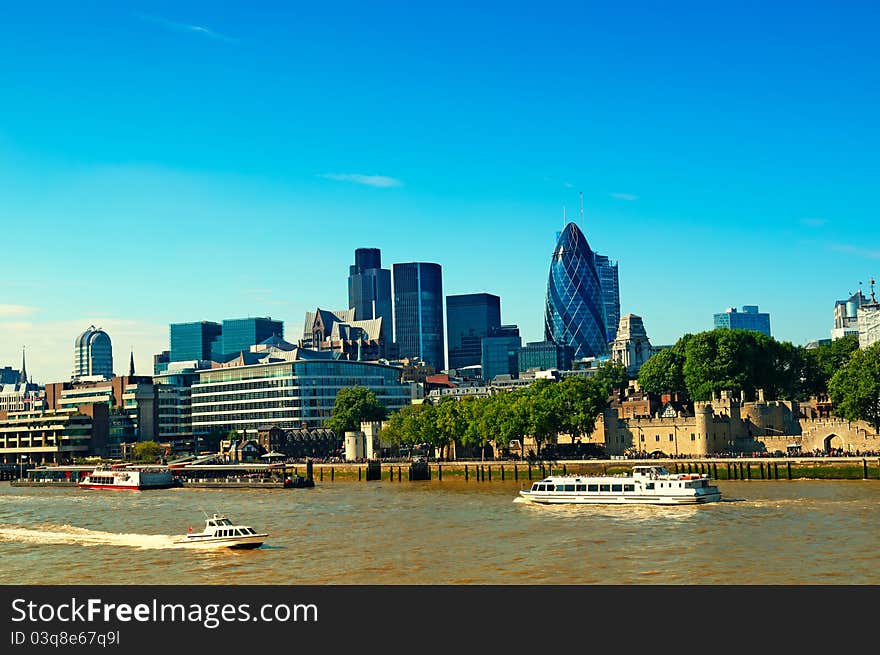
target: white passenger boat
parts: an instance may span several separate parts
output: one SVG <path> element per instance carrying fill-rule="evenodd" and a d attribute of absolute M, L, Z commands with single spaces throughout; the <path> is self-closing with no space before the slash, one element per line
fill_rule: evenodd
<path fill-rule="evenodd" d="M 635 466 L 630 476 L 551 476 L 533 484 L 530 489 L 520 491 L 520 498 L 528 502 L 543 504 L 645 504 L 668 505 L 703 504 L 720 500 L 721 495 L 717 486 L 712 485 L 707 474 L 671 474 L 662 466 Z"/>
<path fill-rule="evenodd" d="M 200 547 L 216 547 L 238 549 L 251 549 L 260 547 L 268 535 L 267 533 L 259 533 L 249 526 L 235 524 L 223 515 L 216 513 L 206 519 L 206 527 L 202 533 L 191 532 L 181 539 L 175 541 L 174 543 L 180 545 L 188 545 Z"/>
<path fill-rule="evenodd" d="M 170 469 L 163 466 L 151 466 L 117 465 L 111 466 L 103 465 L 97 467 L 89 474 L 78 482 L 78 487 L 86 489 L 110 489 L 133 490 L 156 489 L 168 488 L 174 486 L 174 481 Z"/>

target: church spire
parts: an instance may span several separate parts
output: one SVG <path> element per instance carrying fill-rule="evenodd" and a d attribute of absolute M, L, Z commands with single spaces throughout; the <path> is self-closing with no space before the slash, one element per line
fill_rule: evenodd
<path fill-rule="evenodd" d="M 28 379 L 27 376 L 25 358 L 25 345 L 22 348 L 22 365 L 20 375 L 20 384 L 27 384 Z"/>
<path fill-rule="evenodd" d="M 133 349 L 131 352 L 130 361 L 129 377 L 134 377 L 135 375 L 135 367 L 133 355 Z"/>

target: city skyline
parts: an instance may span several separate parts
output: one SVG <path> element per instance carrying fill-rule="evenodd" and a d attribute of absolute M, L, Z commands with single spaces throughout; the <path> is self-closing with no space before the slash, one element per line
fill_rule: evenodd
<path fill-rule="evenodd" d="M 666 8 L 572 4 L 472 10 L 451 4 L 441 15 L 410 7 L 283 8 L 182 2 L 143 8 L 114 3 L 87 9 L 61 4 L 10 7 L 0 31 L 0 52 L 8 63 L 0 93 L 6 116 L 0 127 L 0 208 L 8 273 L 0 303 L 0 366 L 17 366 L 25 345 L 29 372 L 39 383 L 68 379 L 75 338 L 91 324 L 109 333 L 120 370 L 133 350 L 138 373 L 152 372 L 152 355 L 168 349 L 168 325 L 222 317 L 271 316 L 299 335 L 306 310 L 347 305 L 346 274 L 356 248 L 381 248 L 384 268 L 403 261 L 441 264 L 444 296 L 487 292 L 500 296 L 506 323 L 519 325 L 523 343 L 541 341 L 548 263 L 566 211 L 595 249 L 619 263 L 620 314 L 637 313 L 654 345 L 672 344 L 684 333 L 713 329 L 713 315 L 723 308 L 757 305 L 772 316 L 774 338 L 799 345 L 830 337 L 835 302 L 859 291 L 878 270 L 874 152 L 880 139 L 872 126 L 880 95 L 876 82 L 875 7 L 800 4 L 794 24 L 786 8 Z M 584 193 L 584 219 L 578 215 L 579 191 Z"/>

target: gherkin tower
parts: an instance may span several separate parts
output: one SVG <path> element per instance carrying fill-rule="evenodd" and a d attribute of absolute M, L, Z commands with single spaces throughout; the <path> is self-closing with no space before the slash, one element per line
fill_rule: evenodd
<path fill-rule="evenodd" d="M 570 345 L 573 349 L 575 359 L 605 355 L 609 351 L 604 306 L 599 276 L 595 264 L 595 257 L 582 231 L 573 222 L 567 224 L 560 235 L 552 256 L 549 273 L 545 311 L 545 339 L 560 345 Z"/>

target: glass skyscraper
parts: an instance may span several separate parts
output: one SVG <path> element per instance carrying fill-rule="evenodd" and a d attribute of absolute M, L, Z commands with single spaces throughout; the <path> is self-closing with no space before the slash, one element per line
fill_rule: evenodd
<path fill-rule="evenodd" d="M 348 281 L 349 308 L 355 308 L 355 320 L 383 319 L 382 323 L 386 339 L 391 342 L 392 316 L 391 271 L 381 268 L 381 254 L 379 249 L 371 248 L 360 248 L 355 250 L 355 264 L 351 266 Z"/>
<path fill-rule="evenodd" d="M 410 262 L 412 263 L 393 264 L 394 338 L 398 345 L 400 358 L 420 358 L 427 364 L 439 371 L 445 369 L 442 278 L 441 265 L 434 263 Z"/>
<path fill-rule="evenodd" d="M 599 277 L 601 292 L 605 313 L 607 338 L 610 343 L 615 339 L 620 317 L 620 305 L 618 265 L 607 257 L 596 253 L 595 258 L 596 269 Z"/>
<path fill-rule="evenodd" d="M 518 361 L 518 354 L 522 344 L 518 327 L 514 325 L 505 325 L 495 329 L 487 336 L 482 339 L 481 374 L 484 381 L 489 382 L 500 374 L 507 375 L 516 378 L 519 372 Z"/>
<path fill-rule="evenodd" d="M 714 328 L 744 329 L 761 332 L 767 336 L 771 336 L 770 325 L 770 317 L 769 313 L 760 313 L 758 306 L 742 306 L 742 312 L 738 312 L 735 308 L 728 308 L 725 312 L 714 314 Z"/>
<path fill-rule="evenodd" d="M 601 286 L 594 255 L 583 233 L 574 223 L 568 223 L 559 236 L 550 264 L 545 311 L 545 339 L 561 345 L 571 345 L 575 359 L 605 355 L 608 351 L 608 341 L 605 311 Z"/>
<path fill-rule="evenodd" d="M 501 325 L 500 306 L 500 297 L 486 293 L 455 295 L 446 297 L 446 311 L 449 369 L 458 368 L 481 364 L 482 340 Z"/>
<path fill-rule="evenodd" d="M 222 332 L 221 324 L 208 321 L 170 324 L 170 352 L 169 361 L 211 360 L 212 350 L 217 350 L 217 344 Z"/>
<path fill-rule="evenodd" d="M 283 321 L 271 320 L 271 317 L 251 317 L 239 319 L 224 319 L 222 323 L 222 333 L 221 338 L 223 355 L 228 356 L 243 351 L 248 351 L 250 346 L 258 344 L 273 336 L 283 337 Z"/>

